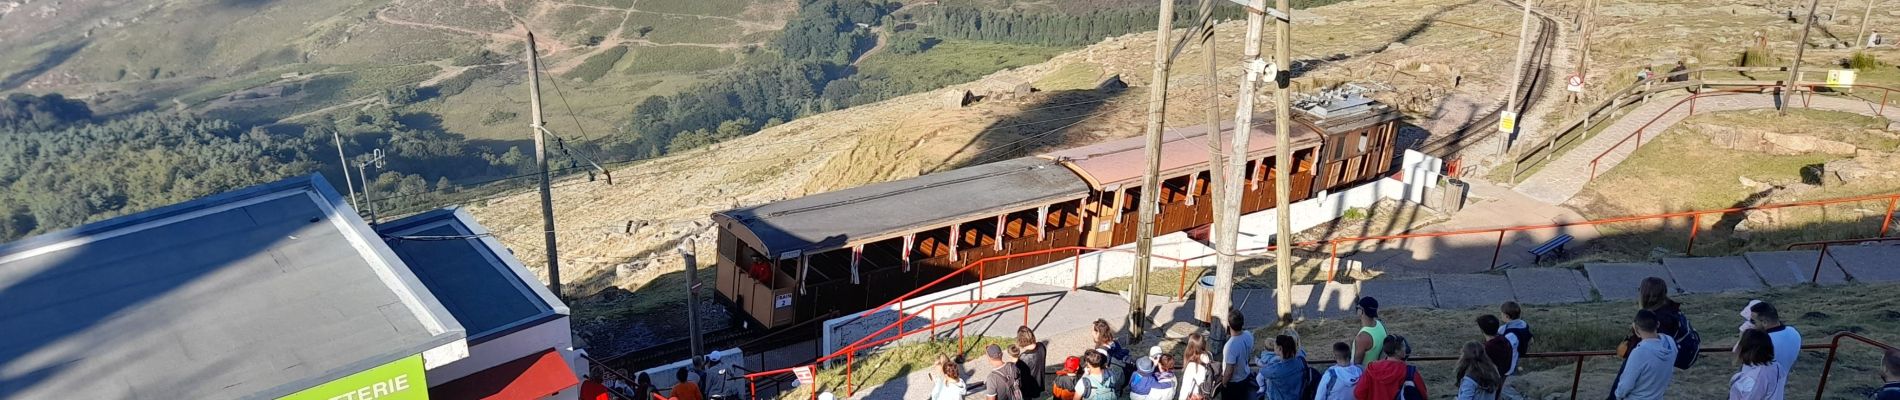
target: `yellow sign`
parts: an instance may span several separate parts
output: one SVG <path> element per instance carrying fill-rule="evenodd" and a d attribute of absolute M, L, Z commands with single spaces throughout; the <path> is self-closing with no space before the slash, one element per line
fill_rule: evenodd
<path fill-rule="evenodd" d="M 1856 75 L 1856 70 L 1829 70 L 1827 80 L 1827 85 L 1834 87 L 1849 87 L 1853 86 Z"/>
<path fill-rule="evenodd" d="M 363 371 L 280 398 L 280 400 L 424 400 L 428 398 L 428 394 L 422 357 L 418 354 Z"/>
<path fill-rule="evenodd" d="M 1513 132 L 1517 121 L 1518 114 L 1514 112 L 1504 111 L 1501 115 L 1498 125 L 1498 131 L 1508 133 Z"/>

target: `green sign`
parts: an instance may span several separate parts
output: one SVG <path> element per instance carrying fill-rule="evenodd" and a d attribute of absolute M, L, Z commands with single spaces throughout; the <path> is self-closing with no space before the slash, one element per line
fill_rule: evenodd
<path fill-rule="evenodd" d="M 424 366 L 420 353 L 301 391 L 279 399 L 287 400 L 426 400 L 428 396 L 428 386 L 425 381 Z"/>

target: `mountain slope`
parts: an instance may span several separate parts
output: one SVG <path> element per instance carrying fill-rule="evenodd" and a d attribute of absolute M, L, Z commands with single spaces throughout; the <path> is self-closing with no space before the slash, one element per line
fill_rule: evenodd
<path fill-rule="evenodd" d="M 671 248 L 682 236 L 697 235 L 701 254 L 711 254 L 708 215 L 714 211 L 893 179 L 1104 140 L 1138 135 L 1144 122 L 1152 33 L 1113 38 L 1040 64 L 999 72 L 968 84 L 799 119 L 744 138 L 632 166 L 615 172 L 616 185 L 579 181 L 560 182 L 555 190 L 557 227 L 561 235 L 564 280 L 582 294 L 612 286 L 635 289 L 657 275 L 680 268 Z M 1456 72 L 1496 70 L 1507 64 L 1516 39 L 1440 23 L 1439 19 L 1480 26 L 1515 26 L 1517 17 L 1500 3 L 1441 0 L 1405 0 L 1393 2 L 1352 2 L 1298 12 L 1297 51 L 1304 72 L 1295 85 L 1304 90 L 1345 81 L 1401 87 L 1374 95 L 1415 115 L 1433 114 L 1440 108 L 1490 103 L 1503 74 Z M 542 260 L 537 199 L 531 192 L 487 201 L 472 210 L 525 260 Z M 1208 94 L 1206 68 L 1198 49 L 1189 49 L 1174 67 L 1168 118 L 1170 127 L 1203 123 Z M 1230 104 L 1243 22 L 1228 22 L 1217 29 L 1222 105 Z M 969 107 L 950 107 L 945 97 L 963 88 L 989 97 Z M 1094 91 L 1100 79 L 1117 75 L 1135 87 L 1129 91 Z M 1011 90 L 1026 82 L 1040 89 L 1035 94 L 1015 95 Z"/>

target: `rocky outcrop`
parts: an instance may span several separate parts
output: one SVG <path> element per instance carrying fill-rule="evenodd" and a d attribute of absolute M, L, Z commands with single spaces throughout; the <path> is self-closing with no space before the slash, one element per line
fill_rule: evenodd
<path fill-rule="evenodd" d="M 1780 155 L 1808 154 L 1813 153 L 1837 155 L 1854 155 L 1858 148 L 1852 144 L 1805 135 L 1776 133 L 1764 130 L 1702 124 L 1694 127 L 1708 134 L 1711 144 L 1720 148 Z"/>

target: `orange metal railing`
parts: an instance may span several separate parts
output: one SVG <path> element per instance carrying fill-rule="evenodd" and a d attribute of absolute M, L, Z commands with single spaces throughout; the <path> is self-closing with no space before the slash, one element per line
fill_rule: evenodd
<path fill-rule="evenodd" d="M 926 308 L 931 309 L 933 323 L 919 329 L 906 332 L 900 328 L 908 322 L 909 313 L 904 313 L 898 321 L 832 353 L 818 358 L 809 364 L 794 367 L 744 374 L 752 398 L 758 398 L 758 379 L 793 374 L 799 369 L 810 368 L 814 375 L 818 366 L 841 358 L 845 359 L 845 390 L 848 397 L 855 391 L 854 374 L 855 355 L 863 350 L 874 348 L 923 332 L 935 333 L 938 329 L 954 323 L 957 327 L 958 349 L 963 350 L 965 343 L 964 326 L 968 320 L 985 317 L 1019 307 L 1023 312 L 1023 326 L 1029 325 L 1029 298 L 1018 296 L 992 299 L 934 303 Z M 935 317 L 935 308 L 942 306 L 990 304 L 991 303 L 1008 303 L 1001 306 L 986 309 L 976 310 L 960 317 L 939 321 Z M 871 339 L 895 329 L 899 329 L 898 333 L 890 337 L 876 340 Z M 811 398 L 817 398 L 818 389 L 815 381 L 811 393 Z"/>
<path fill-rule="evenodd" d="M 1888 227 L 1891 223 L 1895 203 L 1890 201 L 1888 212 L 1882 226 L 1881 236 L 1872 238 L 1850 239 L 1803 242 L 1788 245 L 1785 249 L 1792 250 L 1797 247 L 1808 246 L 1820 246 L 1813 274 L 1810 282 L 1819 283 L 1818 277 L 1826 259 L 1829 255 L 1830 246 L 1837 244 L 1891 241 L 1900 241 L 1900 238 L 1893 238 L 1885 237 Z"/>

